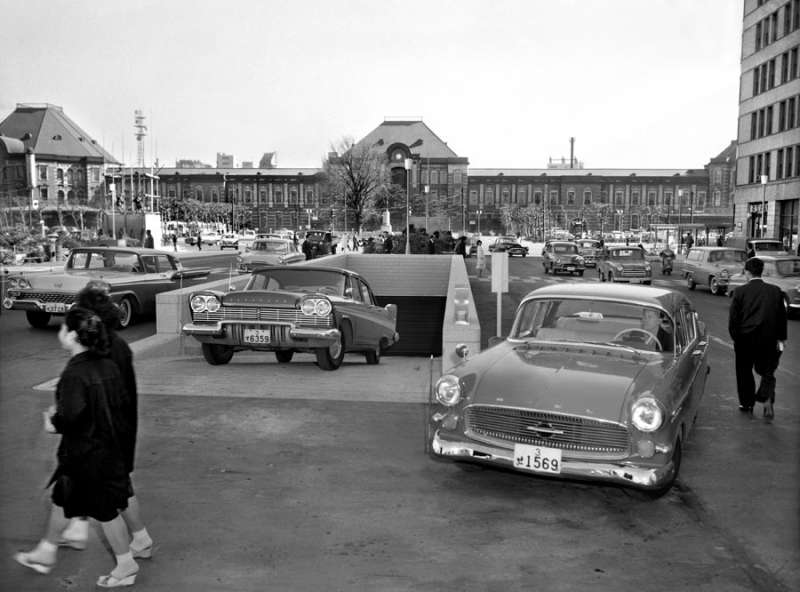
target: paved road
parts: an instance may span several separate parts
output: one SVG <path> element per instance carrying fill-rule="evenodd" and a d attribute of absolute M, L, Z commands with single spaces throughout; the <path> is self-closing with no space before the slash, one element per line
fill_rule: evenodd
<path fill-rule="evenodd" d="M 212 368 L 200 359 L 140 354 L 137 361 L 141 391 L 140 443 L 135 478 L 149 526 L 157 542 L 155 559 L 143 565 L 136 588 L 146 590 L 578 590 L 791 590 L 798 573 L 798 404 L 790 395 L 798 390 L 798 321 L 792 322 L 790 344 L 780 373 L 776 423 L 741 418 L 734 410 L 730 357 L 721 329 L 727 300 L 697 293 L 694 298 L 719 342 L 711 351 L 712 373 L 694 439 L 688 443 L 679 486 L 661 500 L 651 501 L 630 490 L 549 480 L 499 471 L 464 472 L 450 464 L 431 461 L 423 452 L 424 396 L 429 370 L 426 358 L 384 358 L 379 367 L 369 367 L 355 355 L 336 373 L 321 372 L 304 356 L 287 366 L 278 366 L 270 355 L 237 355 L 229 366 Z M 52 467 L 54 438 L 41 432 L 39 413 L 53 395 L 33 387 L 58 373 L 65 360 L 54 347 L 56 331 L 34 332 L 8 314 L 0 317 L 0 332 L 16 345 L 0 349 L 2 377 L 0 400 L 0 525 L 0 552 L 4 558 L 36 540 L 42 525 L 42 487 Z M 0 561 L 0 590 L 93 589 L 92 581 L 112 564 L 99 543 L 82 552 L 62 552 L 60 565 L 48 576 L 37 576 L 8 561 Z M 535 261 L 512 261 L 512 294 L 503 298 L 506 310 L 537 282 Z M 486 280 L 471 279 L 485 336 L 494 332 L 494 301 Z M 588 278 L 538 278 L 542 281 L 593 281 Z M 764 483 L 770 487 L 769 503 L 761 503 Z"/>

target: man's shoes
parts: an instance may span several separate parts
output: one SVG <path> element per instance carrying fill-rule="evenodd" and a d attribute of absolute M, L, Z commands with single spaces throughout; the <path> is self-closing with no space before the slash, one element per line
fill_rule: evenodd
<path fill-rule="evenodd" d="M 774 403 L 770 400 L 764 403 L 763 415 L 765 419 L 770 419 L 774 418 Z"/>
<path fill-rule="evenodd" d="M 746 414 L 752 415 L 753 413 L 753 406 L 739 405 L 739 411 Z"/>

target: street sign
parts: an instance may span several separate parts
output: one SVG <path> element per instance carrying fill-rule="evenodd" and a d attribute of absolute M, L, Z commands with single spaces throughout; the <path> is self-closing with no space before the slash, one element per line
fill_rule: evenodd
<path fill-rule="evenodd" d="M 39 201 L 37 199 L 33 199 L 35 200 L 32 200 L 32 208 L 34 209 L 38 209 L 39 205 Z"/>
<path fill-rule="evenodd" d="M 491 255 L 491 291 L 497 293 L 497 313 L 496 317 L 497 321 L 497 336 L 502 336 L 502 293 L 508 293 L 508 252 L 493 252 Z"/>

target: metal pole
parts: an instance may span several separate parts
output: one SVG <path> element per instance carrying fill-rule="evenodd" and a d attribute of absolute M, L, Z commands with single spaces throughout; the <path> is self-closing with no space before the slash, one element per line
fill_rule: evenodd
<path fill-rule="evenodd" d="M 410 212 L 410 203 L 411 181 L 411 168 L 413 161 L 409 158 L 404 160 L 404 164 L 407 174 L 406 211 L 406 241 L 405 254 L 411 254 L 410 245 L 410 226 L 409 222 Z"/>
<path fill-rule="evenodd" d="M 758 235 L 761 238 L 763 238 L 766 228 L 766 187 L 768 179 L 768 175 L 761 175 L 760 179 L 762 186 L 762 195 L 761 214 L 759 220 L 760 231 Z"/>

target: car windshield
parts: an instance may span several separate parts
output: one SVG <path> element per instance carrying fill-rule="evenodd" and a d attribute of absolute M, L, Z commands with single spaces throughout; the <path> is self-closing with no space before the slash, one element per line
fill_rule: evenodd
<path fill-rule="evenodd" d="M 283 240 L 267 240 L 265 241 L 257 241 L 253 243 L 252 250 L 260 252 L 284 254 L 288 252 L 288 244 Z"/>
<path fill-rule="evenodd" d="M 788 259 L 784 260 L 780 260 L 773 262 L 778 275 L 786 277 L 800 277 L 800 259 Z"/>
<path fill-rule="evenodd" d="M 67 264 L 67 269 L 101 269 L 105 271 L 118 272 L 142 272 L 143 270 L 139 260 L 139 256 L 135 253 L 120 251 L 103 251 L 79 250 L 72 253 Z"/>
<path fill-rule="evenodd" d="M 657 308 L 633 303 L 613 301 L 598 301 L 582 299 L 533 299 L 524 303 L 519 310 L 510 335 L 510 339 L 594 343 L 623 346 L 645 351 L 672 351 L 674 342 L 674 324 L 665 311 Z"/>
<path fill-rule="evenodd" d="M 553 252 L 560 254 L 573 254 L 577 253 L 577 246 L 572 244 L 557 244 L 553 246 Z"/>
<path fill-rule="evenodd" d="M 783 245 L 780 241 L 753 241 L 751 244 L 756 252 L 785 252 L 785 249 Z"/>
<path fill-rule="evenodd" d="M 595 241 L 582 241 L 578 243 L 580 247 L 585 248 L 595 248 L 599 247 L 599 242 Z"/>
<path fill-rule="evenodd" d="M 743 263 L 746 261 L 747 257 L 745 252 L 737 250 L 725 250 L 721 251 L 714 251 L 709 254 L 709 262 L 714 263 Z"/>
<path fill-rule="evenodd" d="M 609 257 L 613 259 L 644 260 L 644 255 L 641 249 L 637 248 L 631 248 L 629 249 L 613 249 L 609 251 Z"/>
<path fill-rule="evenodd" d="M 253 274 L 245 289 L 250 290 L 283 291 L 311 293 L 321 293 L 343 297 L 346 277 L 341 273 L 334 271 L 305 269 L 288 269 L 264 270 Z"/>

